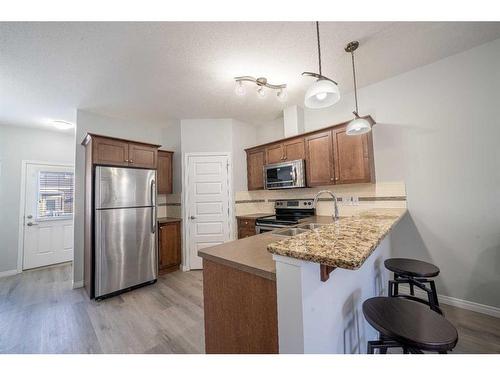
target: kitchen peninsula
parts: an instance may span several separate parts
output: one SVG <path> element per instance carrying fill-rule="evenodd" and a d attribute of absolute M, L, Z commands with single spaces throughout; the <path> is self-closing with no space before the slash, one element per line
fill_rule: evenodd
<path fill-rule="evenodd" d="M 341 217 L 336 223 L 330 216 L 313 216 L 297 226 L 304 229 L 301 233 L 288 237 L 276 235 L 280 230 L 234 241 L 199 251 L 204 267 L 205 345 L 207 353 L 347 353 L 362 352 L 366 341 L 375 333 L 362 322 L 361 303 L 366 299 L 383 293 L 389 276 L 383 265 L 383 261 L 390 256 L 390 232 L 406 212 L 406 208 L 376 208 L 350 216 Z"/>

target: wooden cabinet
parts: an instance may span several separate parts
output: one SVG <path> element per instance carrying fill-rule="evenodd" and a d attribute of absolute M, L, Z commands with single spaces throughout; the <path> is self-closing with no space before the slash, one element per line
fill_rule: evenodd
<path fill-rule="evenodd" d="M 158 268 L 160 274 L 171 272 L 179 269 L 181 262 L 181 225 L 180 221 L 172 221 L 174 222 L 159 223 L 158 228 Z"/>
<path fill-rule="evenodd" d="M 238 239 L 239 239 L 256 235 L 256 229 L 255 227 L 256 223 L 256 219 L 244 218 L 239 218 L 237 219 L 238 229 Z"/>
<path fill-rule="evenodd" d="M 150 169 L 157 169 L 157 149 L 161 146 L 149 144 L 91 134 L 88 134 L 83 143 L 84 145 L 92 148 L 91 157 L 91 164 L 115 166 L 125 166 Z"/>
<path fill-rule="evenodd" d="M 128 151 L 129 166 L 141 168 L 156 169 L 157 167 L 157 148 L 152 146 L 148 145 L 133 143 L 129 143 L 129 153 Z"/>
<path fill-rule="evenodd" d="M 265 150 L 263 147 L 258 149 L 247 150 L 247 180 L 248 190 L 253 190 L 264 189 L 263 168 L 266 163 Z"/>
<path fill-rule="evenodd" d="M 305 159 L 305 140 L 302 136 L 301 138 L 299 138 L 284 142 L 283 145 L 284 160 L 290 161 L 295 160 L 301 159 Z"/>
<path fill-rule="evenodd" d="M 267 163 L 265 164 L 271 164 L 283 162 L 284 158 L 283 148 L 281 143 L 277 144 L 276 144 L 266 147 L 266 157 Z"/>
<path fill-rule="evenodd" d="M 129 144 L 127 141 L 118 140 L 110 138 L 98 137 L 93 137 L 93 151 L 92 155 L 94 164 L 110 165 L 123 166 L 128 166 L 128 162 Z"/>
<path fill-rule="evenodd" d="M 375 181 L 373 146 L 372 136 L 371 132 L 363 135 L 347 136 L 345 132 L 348 122 L 311 132 L 247 149 L 248 190 L 264 189 L 263 175 L 262 171 L 264 165 L 301 159 L 305 159 L 305 164 L 308 187 L 312 187 L 336 184 L 365 183 Z M 369 115 L 365 117 L 372 125 L 376 124 Z"/>
<path fill-rule="evenodd" d="M 307 185 L 310 187 L 334 184 L 335 182 L 333 153 L 332 136 L 332 131 L 330 130 L 324 132 L 318 133 L 305 137 L 306 159 L 306 165 Z"/>
<path fill-rule="evenodd" d="M 352 183 L 372 182 L 373 155 L 371 133 L 355 136 L 350 136 L 346 135 L 346 126 L 342 126 L 332 130 L 335 168 L 335 182 L 339 184 Z"/>
<path fill-rule="evenodd" d="M 157 160 L 157 192 L 160 194 L 171 194 L 173 191 L 172 182 L 173 184 L 173 166 L 172 162 L 173 158 L 173 152 L 167 151 L 159 150 Z"/>
<path fill-rule="evenodd" d="M 304 138 L 300 137 L 295 139 L 270 145 L 271 146 L 266 147 L 266 164 L 271 164 L 301 159 L 305 159 L 305 145 Z"/>

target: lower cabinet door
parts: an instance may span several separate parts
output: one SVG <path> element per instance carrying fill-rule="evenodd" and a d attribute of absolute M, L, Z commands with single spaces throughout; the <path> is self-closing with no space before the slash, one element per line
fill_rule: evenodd
<path fill-rule="evenodd" d="M 164 273 L 178 269 L 181 263 L 181 247 L 180 222 L 174 222 L 172 223 L 168 223 L 160 224 L 159 229 L 159 272 Z"/>

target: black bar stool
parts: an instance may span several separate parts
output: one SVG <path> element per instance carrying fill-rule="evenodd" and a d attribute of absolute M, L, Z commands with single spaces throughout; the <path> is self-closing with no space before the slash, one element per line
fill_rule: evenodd
<path fill-rule="evenodd" d="M 384 261 L 385 267 L 394 273 L 394 280 L 390 280 L 388 294 L 391 297 L 398 297 L 408 299 L 428 305 L 431 309 L 443 315 L 443 313 L 439 306 L 437 293 L 434 281 L 429 279 L 436 276 L 440 273 L 440 269 L 433 264 L 418 260 L 405 258 L 390 258 Z M 410 295 L 399 293 L 399 284 L 408 284 L 410 289 Z M 427 293 L 427 300 L 415 296 L 415 286 Z"/>
<path fill-rule="evenodd" d="M 403 348 L 403 353 L 423 354 L 423 350 L 445 354 L 456 346 L 458 335 L 456 328 L 446 319 L 441 315 L 429 309 L 420 303 L 404 299 L 387 297 L 374 297 L 365 301 L 362 307 L 364 315 L 369 324 L 379 332 L 380 340 L 368 341 L 367 354 L 374 354 L 375 349 L 379 349 L 381 354 L 385 354 L 388 348 L 397 347 Z"/>

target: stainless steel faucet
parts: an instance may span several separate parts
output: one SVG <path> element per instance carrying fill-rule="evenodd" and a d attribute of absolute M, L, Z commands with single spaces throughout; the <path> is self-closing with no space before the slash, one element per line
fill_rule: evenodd
<path fill-rule="evenodd" d="M 332 216 L 333 220 L 336 221 L 339 219 L 339 213 L 338 209 L 337 198 L 334 193 L 328 190 L 322 190 L 317 193 L 314 199 L 314 206 L 316 209 L 317 202 L 320 195 L 325 194 L 325 193 L 330 195 L 333 198 L 334 202 L 334 213 Z"/>

